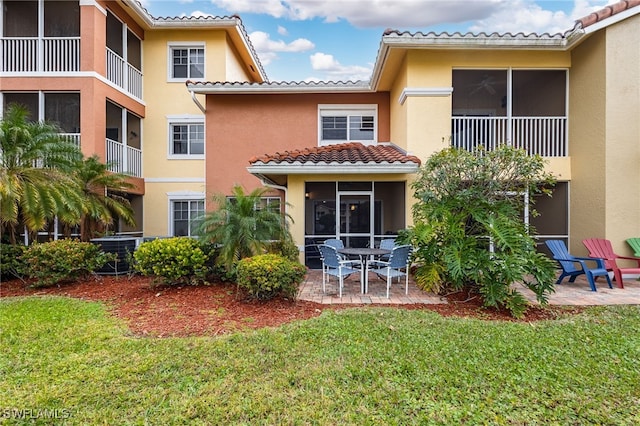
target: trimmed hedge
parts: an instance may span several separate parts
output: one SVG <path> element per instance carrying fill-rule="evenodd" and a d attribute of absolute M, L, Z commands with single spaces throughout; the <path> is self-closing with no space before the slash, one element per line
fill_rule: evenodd
<path fill-rule="evenodd" d="M 175 237 L 166 239 L 158 239 L 142 243 L 134 253 L 134 269 L 143 275 L 156 277 L 166 284 L 196 284 L 203 281 L 207 272 L 207 257 L 197 240 L 187 237 Z"/>
<path fill-rule="evenodd" d="M 289 260 L 279 255 L 273 254 L 265 254 L 243 259 L 238 263 L 237 272 L 237 280 L 238 286 L 245 289 L 252 297 L 265 300 L 280 296 L 293 299 L 297 296 L 298 289 L 306 274 L 306 267 L 297 262 Z"/>
<path fill-rule="evenodd" d="M 60 240 L 34 244 L 27 248 L 21 257 L 21 263 L 19 272 L 28 277 L 37 280 L 32 284 L 35 288 L 59 284 L 65 281 L 74 281 L 86 277 L 110 261 L 114 261 L 117 255 L 104 253 L 96 244 L 70 239 Z"/>

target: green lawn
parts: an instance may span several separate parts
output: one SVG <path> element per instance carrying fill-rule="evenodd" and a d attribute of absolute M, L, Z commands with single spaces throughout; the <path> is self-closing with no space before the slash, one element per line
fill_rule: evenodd
<path fill-rule="evenodd" d="M 32 417 L 26 420 L 6 419 L 7 424 L 30 423 L 51 424 L 52 415 L 69 424 L 341 424 L 581 424 L 640 424 L 640 307 L 589 309 L 585 314 L 539 323 L 500 323 L 466 319 L 441 318 L 436 313 L 383 308 L 361 308 L 323 313 L 321 317 L 276 328 L 212 338 L 140 338 L 130 335 L 121 322 L 109 316 L 103 305 L 62 298 L 25 298 L 0 300 L 0 417 Z"/>

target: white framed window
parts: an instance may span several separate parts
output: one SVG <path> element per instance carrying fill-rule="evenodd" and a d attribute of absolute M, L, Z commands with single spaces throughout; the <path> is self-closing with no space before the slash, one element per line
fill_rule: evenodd
<path fill-rule="evenodd" d="M 172 236 L 197 236 L 197 231 L 205 212 L 205 203 L 204 194 L 187 192 L 188 193 L 177 193 L 169 196 L 169 234 Z"/>
<path fill-rule="evenodd" d="M 205 131 L 204 118 L 200 116 L 193 116 L 186 115 L 182 116 L 167 116 L 168 128 L 168 159 L 204 159 L 205 139 Z"/>
<path fill-rule="evenodd" d="M 319 145 L 326 145 L 345 142 L 361 142 L 365 144 L 374 144 L 377 140 L 377 105 L 319 105 L 318 111 L 319 133 Z"/>
<path fill-rule="evenodd" d="M 191 42 L 187 43 L 177 42 L 171 42 L 168 47 L 168 80 L 182 82 L 188 80 L 201 80 L 205 78 L 205 46 L 204 42 Z"/>

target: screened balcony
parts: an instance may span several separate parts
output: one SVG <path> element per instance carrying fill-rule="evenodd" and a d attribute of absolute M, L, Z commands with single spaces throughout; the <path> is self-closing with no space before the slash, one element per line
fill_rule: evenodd
<path fill-rule="evenodd" d="M 109 170 L 113 172 L 125 174 L 136 177 L 142 177 L 141 123 L 141 118 L 111 102 L 107 101 L 106 106 L 106 115 L 107 123 L 105 145 L 106 160 Z"/>
<path fill-rule="evenodd" d="M 107 12 L 106 57 L 106 75 L 107 79 L 119 87 L 136 97 L 142 99 L 142 70 L 141 42 L 131 30 L 111 13 Z"/>
<path fill-rule="evenodd" d="M 79 70 L 80 58 L 80 10 L 78 1 L 37 0 L 2 0 L 2 37 L 0 41 L 1 60 L 0 65 L 0 72 L 73 72 Z"/>
<path fill-rule="evenodd" d="M 502 144 L 508 145 L 526 150 L 530 155 L 540 155 L 546 157 L 568 157 L 567 118 L 567 70 L 453 70 L 452 122 L 451 146 L 471 151 L 481 148 L 491 150 Z"/>

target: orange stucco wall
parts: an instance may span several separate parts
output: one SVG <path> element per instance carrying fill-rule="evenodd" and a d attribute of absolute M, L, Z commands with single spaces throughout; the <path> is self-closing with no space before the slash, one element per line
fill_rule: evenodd
<path fill-rule="evenodd" d="M 229 193 L 234 184 L 242 184 L 248 191 L 260 186 L 260 181 L 246 171 L 250 158 L 255 156 L 318 146 L 318 104 L 378 104 L 378 142 L 389 142 L 390 133 L 389 110 L 389 93 L 383 93 L 351 94 L 222 95 L 207 96 L 206 161 L 206 170 L 207 194 L 220 193 Z"/>
<path fill-rule="evenodd" d="M 70 78 L 66 77 L 41 77 L 35 78 L 21 77 L 19 78 L 11 78 L 10 91 L 25 92 L 37 90 L 46 91 L 81 92 L 81 109 L 80 114 L 81 132 L 81 146 L 83 153 L 87 156 L 98 154 L 103 160 L 105 157 L 105 133 L 106 123 L 105 108 L 107 99 L 144 118 L 145 113 L 144 106 L 101 81 L 91 77 Z"/>

